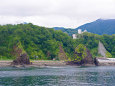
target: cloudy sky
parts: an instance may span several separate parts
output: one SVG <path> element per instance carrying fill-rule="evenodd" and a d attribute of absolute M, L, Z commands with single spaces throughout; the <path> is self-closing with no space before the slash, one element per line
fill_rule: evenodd
<path fill-rule="evenodd" d="M 115 0 L 0 0 L 0 24 L 15 24 L 25 22 L 30 22 L 37 25 L 49 27 L 58 27 L 75 28 L 81 25 L 95 20 L 99 18 L 106 19 L 115 19 Z"/>

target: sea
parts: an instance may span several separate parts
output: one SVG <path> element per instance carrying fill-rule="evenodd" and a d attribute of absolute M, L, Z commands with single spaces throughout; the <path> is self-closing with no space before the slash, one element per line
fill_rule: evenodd
<path fill-rule="evenodd" d="M 73 66 L 54 66 L 47 66 L 45 67 L 26 67 L 28 68 L 22 67 L 18 68 L 14 67 L 0 67 L 0 86 L 115 86 L 115 67 L 113 66 L 97 66 L 93 67 Z"/>

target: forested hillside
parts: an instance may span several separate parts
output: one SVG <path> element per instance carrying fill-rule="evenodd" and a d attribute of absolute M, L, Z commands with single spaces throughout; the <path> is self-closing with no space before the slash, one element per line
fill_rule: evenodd
<path fill-rule="evenodd" d="M 104 45 L 104 46 L 108 52 L 110 52 L 112 55 L 112 57 L 115 57 L 115 34 L 111 35 L 103 34 L 105 35 L 100 35 L 86 32 L 82 34 L 78 34 L 77 37 L 79 38 L 75 40 L 76 42 L 75 43 L 87 45 L 85 46 L 88 47 L 93 55 L 94 56 L 98 56 L 98 51 L 97 53 L 98 49 L 98 44 L 100 40 Z"/>
<path fill-rule="evenodd" d="M 15 58 L 12 53 L 13 49 L 13 46 L 18 45 L 22 50 L 28 54 L 31 59 L 42 59 L 46 60 L 49 59 L 49 60 L 54 58 L 58 60 L 60 58 L 58 57 L 59 51 L 59 46 L 62 46 L 68 58 L 73 58 L 74 56 L 74 51 L 76 47 L 80 44 L 82 44 L 84 45 L 90 50 L 94 57 L 98 55 L 97 52 L 98 42 L 101 41 L 104 45 L 108 51 L 109 52 L 111 53 L 114 58 L 115 54 L 115 35 L 98 35 L 90 33 L 85 33 L 78 36 L 79 38 L 74 40 L 73 38 L 66 33 L 64 33 L 61 31 L 55 30 L 52 28 L 47 28 L 34 25 L 30 23 L 29 24 L 25 24 L 11 25 L 6 25 L 0 26 L 0 58 L 3 59 L 8 58 L 6 59 L 11 59 Z"/>
<path fill-rule="evenodd" d="M 34 57 L 38 56 L 38 59 L 50 59 L 57 58 L 59 50 L 59 45 L 62 45 L 66 53 L 71 54 L 71 51 L 73 51 L 72 39 L 68 34 L 64 33 L 61 31 L 54 31 L 54 29 L 42 27 L 37 26 L 30 23 L 28 24 L 24 24 L 12 25 L 8 25 L 0 26 L 0 56 L 6 58 L 4 57 L 11 58 L 13 57 L 11 53 L 12 51 L 13 46 L 18 44 L 23 47 L 23 49 L 27 52 L 30 57 L 30 58 L 34 58 Z"/>

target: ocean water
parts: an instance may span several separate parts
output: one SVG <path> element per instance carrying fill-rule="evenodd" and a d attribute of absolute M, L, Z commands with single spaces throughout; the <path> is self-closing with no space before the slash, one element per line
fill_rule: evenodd
<path fill-rule="evenodd" d="M 4 67 L 0 67 L 0 86 L 115 86 L 115 67 L 110 66 L 106 66 L 90 67 L 80 67 L 72 66 L 56 67 L 52 67 L 48 66 L 50 67 L 41 67 L 43 68 L 37 67 L 22 68 Z"/>

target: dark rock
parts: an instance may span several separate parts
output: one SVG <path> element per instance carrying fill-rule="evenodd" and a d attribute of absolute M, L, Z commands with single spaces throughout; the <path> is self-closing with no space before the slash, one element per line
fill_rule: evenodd
<path fill-rule="evenodd" d="M 82 60 L 83 62 L 83 64 L 94 64 L 94 60 L 89 50 L 86 48 L 86 52 L 87 56 Z"/>
<path fill-rule="evenodd" d="M 79 53 L 75 52 L 75 54 L 78 54 L 74 56 L 80 56 L 81 58 L 81 60 L 67 61 L 66 64 L 69 65 L 73 65 L 84 66 L 88 66 L 86 65 L 91 66 L 95 66 L 93 65 L 98 66 L 98 62 L 99 63 L 97 59 L 92 57 L 92 55 L 88 49 L 86 48 L 87 49 L 83 49 L 86 51 L 82 51 L 86 53 L 86 55 L 83 59 L 82 54 L 84 53 Z"/>
<path fill-rule="evenodd" d="M 28 64 L 26 65 L 31 64 L 33 63 L 30 63 L 30 62 L 29 58 L 27 54 L 24 50 L 22 46 L 22 48 L 19 47 L 19 44 L 21 47 L 21 44 L 19 42 L 18 45 L 14 45 L 13 48 L 12 55 L 16 57 L 15 61 L 14 59 L 13 62 L 12 61 L 11 65 L 23 65 Z"/>
<path fill-rule="evenodd" d="M 13 60 L 12 65 L 23 65 L 25 64 L 28 65 L 33 63 L 30 63 L 29 58 L 25 52 L 24 54 L 22 54 L 17 58 L 15 59 L 17 60 Z"/>
<path fill-rule="evenodd" d="M 99 64 L 99 60 L 98 62 L 97 58 L 94 58 L 94 62 L 97 67 Z"/>

